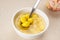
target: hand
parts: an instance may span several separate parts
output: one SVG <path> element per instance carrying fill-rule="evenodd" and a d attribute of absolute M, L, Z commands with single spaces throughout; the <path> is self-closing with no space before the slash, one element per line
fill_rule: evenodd
<path fill-rule="evenodd" d="M 49 6 L 48 7 L 53 10 L 56 11 L 58 11 L 59 10 L 60 12 L 60 0 L 49 0 Z"/>

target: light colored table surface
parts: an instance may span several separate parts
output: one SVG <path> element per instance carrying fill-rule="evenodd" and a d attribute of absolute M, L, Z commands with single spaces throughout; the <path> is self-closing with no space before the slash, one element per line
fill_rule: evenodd
<path fill-rule="evenodd" d="M 24 39 L 18 36 L 14 30 L 13 29 L 11 23 L 11 18 L 14 13 L 15 12 L 21 8 L 26 7 L 32 7 L 32 6 L 35 2 L 37 0 L 0 0 L 0 40 L 27 40 L 25 39 Z M 41 36 L 43 37 L 41 37 L 33 40 L 60 40 L 60 12 L 53 12 L 47 9 L 45 5 L 47 1 L 48 0 L 41 0 L 40 5 L 39 3 L 38 9 L 40 9 L 46 13 L 49 18 L 50 22 L 49 27 L 46 32 Z"/>

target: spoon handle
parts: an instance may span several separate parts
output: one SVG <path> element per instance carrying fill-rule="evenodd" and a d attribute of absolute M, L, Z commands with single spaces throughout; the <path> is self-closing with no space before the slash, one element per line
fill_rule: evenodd
<path fill-rule="evenodd" d="M 37 1 L 33 7 L 31 13 L 30 14 L 30 18 L 33 12 L 34 12 L 38 5 L 40 1 L 41 0 L 37 0 Z"/>
<path fill-rule="evenodd" d="M 37 8 L 38 4 L 39 4 L 40 0 L 37 0 L 37 1 L 33 7 L 33 8 Z"/>

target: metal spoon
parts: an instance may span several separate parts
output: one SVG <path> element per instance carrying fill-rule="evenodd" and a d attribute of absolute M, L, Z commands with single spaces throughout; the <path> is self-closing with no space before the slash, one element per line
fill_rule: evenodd
<path fill-rule="evenodd" d="M 32 14 L 36 9 L 40 1 L 41 0 L 37 0 L 37 1 L 33 7 L 31 13 L 30 14 L 30 18 Z"/>

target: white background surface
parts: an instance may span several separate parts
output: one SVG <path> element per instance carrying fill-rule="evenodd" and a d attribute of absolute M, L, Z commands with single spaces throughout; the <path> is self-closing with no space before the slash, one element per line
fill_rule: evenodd
<path fill-rule="evenodd" d="M 34 4 L 36 0 L 0 0 L 0 40 L 26 40 L 26 39 L 19 37 L 16 33 L 12 27 L 11 20 L 12 16 L 15 12 L 21 8 L 28 7 L 32 7 Z M 40 9 L 46 13 L 50 21 L 50 23 L 49 27 L 45 33 L 39 38 L 33 40 L 60 40 L 60 12 L 55 12 L 51 11 L 46 8 L 46 4 L 47 0 L 41 0 L 40 5 L 39 3 L 38 9 Z M 28 39 L 27 38 L 27 40 L 28 40 Z"/>

